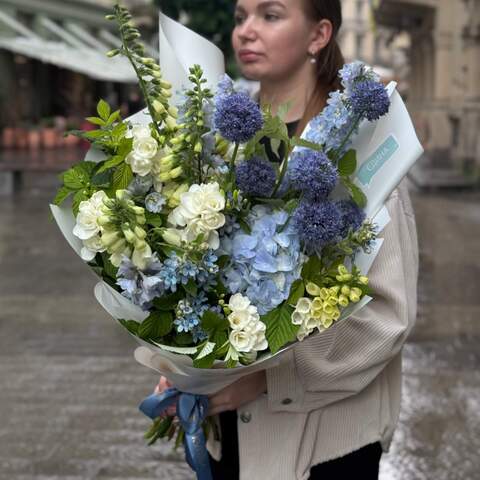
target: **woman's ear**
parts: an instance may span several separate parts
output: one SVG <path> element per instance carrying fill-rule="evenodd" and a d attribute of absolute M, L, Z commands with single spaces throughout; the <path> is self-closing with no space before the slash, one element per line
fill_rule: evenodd
<path fill-rule="evenodd" d="M 313 55 L 317 55 L 319 51 L 326 47 L 330 41 L 333 33 L 333 26 L 330 20 L 326 19 L 322 19 L 314 25 L 312 30 L 311 37 L 312 38 L 309 46 L 309 50 Z"/>

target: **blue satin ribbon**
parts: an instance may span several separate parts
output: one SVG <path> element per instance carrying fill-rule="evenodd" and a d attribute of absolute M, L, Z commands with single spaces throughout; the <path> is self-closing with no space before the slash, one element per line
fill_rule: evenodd
<path fill-rule="evenodd" d="M 190 466 L 196 473 L 198 480 L 212 480 L 209 458 L 206 446 L 206 441 L 202 426 L 204 420 L 208 409 L 208 397 L 205 395 L 196 395 L 179 391 L 175 388 L 168 388 L 160 394 L 153 394 L 145 398 L 140 404 L 139 409 L 146 415 L 152 419 L 156 419 L 158 417 L 176 402 L 176 413 L 185 432 L 185 436 L 184 443 L 187 461 Z"/>

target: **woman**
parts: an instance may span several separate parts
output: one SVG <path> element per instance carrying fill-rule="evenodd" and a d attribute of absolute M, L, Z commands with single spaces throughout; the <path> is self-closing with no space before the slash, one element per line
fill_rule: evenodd
<path fill-rule="evenodd" d="M 210 397 L 209 415 L 218 415 L 221 437 L 221 460 L 211 460 L 214 479 L 266 479 L 289 480 L 324 479 L 330 473 L 341 479 L 360 474 L 362 480 L 377 479 L 381 453 L 388 450 L 399 413 L 401 378 L 401 348 L 414 322 L 416 312 L 417 244 L 414 216 L 405 186 L 401 185 L 388 199 L 387 206 L 392 220 L 383 233 L 385 242 L 369 273 L 375 299 L 358 314 L 318 335 L 305 340 L 289 351 L 282 365 L 245 377 Z M 329 91 L 340 88 L 336 75 L 344 62 L 336 38 L 342 20 L 340 0 L 238 0 L 235 13 L 236 24 L 232 37 L 236 57 L 244 76 L 260 82 L 259 102 L 271 104 L 274 111 L 289 100 L 291 105 L 286 118 L 290 133 L 300 133 L 311 118 L 324 108 Z M 162 391 L 167 385 L 162 377 L 156 391 Z"/>

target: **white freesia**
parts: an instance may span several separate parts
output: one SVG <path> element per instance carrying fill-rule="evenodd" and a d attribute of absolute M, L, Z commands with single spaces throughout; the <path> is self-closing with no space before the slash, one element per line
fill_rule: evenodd
<path fill-rule="evenodd" d="M 238 293 L 233 295 L 230 299 L 228 306 L 232 312 L 227 316 L 232 330 L 229 336 L 230 344 L 239 352 L 248 352 L 264 350 L 269 346 L 265 337 L 266 325 L 261 321 L 256 307 L 252 305 L 249 298 Z"/>
<path fill-rule="evenodd" d="M 98 223 L 98 219 L 103 213 L 100 208 L 104 205 L 103 200 L 108 198 L 104 191 L 99 191 L 94 193 L 90 199 L 85 201 L 82 201 L 79 206 L 79 211 L 76 218 L 76 224 L 73 230 L 73 234 L 82 240 L 87 240 L 97 235 L 101 231 L 101 227 Z"/>

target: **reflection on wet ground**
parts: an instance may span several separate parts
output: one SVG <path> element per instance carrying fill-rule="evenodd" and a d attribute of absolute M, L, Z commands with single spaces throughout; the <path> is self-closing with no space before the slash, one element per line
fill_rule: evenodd
<path fill-rule="evenodd" d="M 193 479 L 192 474 L 179 455 L 172 453 L 169 446 L 160 445 L 150 448 L 144 446 L 142 434 L 150 423 L 136 409 L 138 401 L 151 390 L 156 380 L 155 374 L 136 364 L 131 355 L 134 346 L 131 340 L 95 302 L 91 291 L 96 280 L 73 254 L 48 216 L 47 202 L 52 189 L 49 183 L 28 185 L 21 195 L 0 199 L 0 376 L 2 382 L 0 400 L 0 480 L 55 479 Z M 389 455 L 383 455 L 380 480 L 472 480 L 479 478 L 480 462 L 480 374 L 479 327 L 480 299 L 478 288 L 480 245 L 480 193 L 428 194 L 414 193 L 413 198 L 418 221 L 421 252 L 420 304 L 417 325 L 404 350 L 404 395 L 399 425 Z"/>

